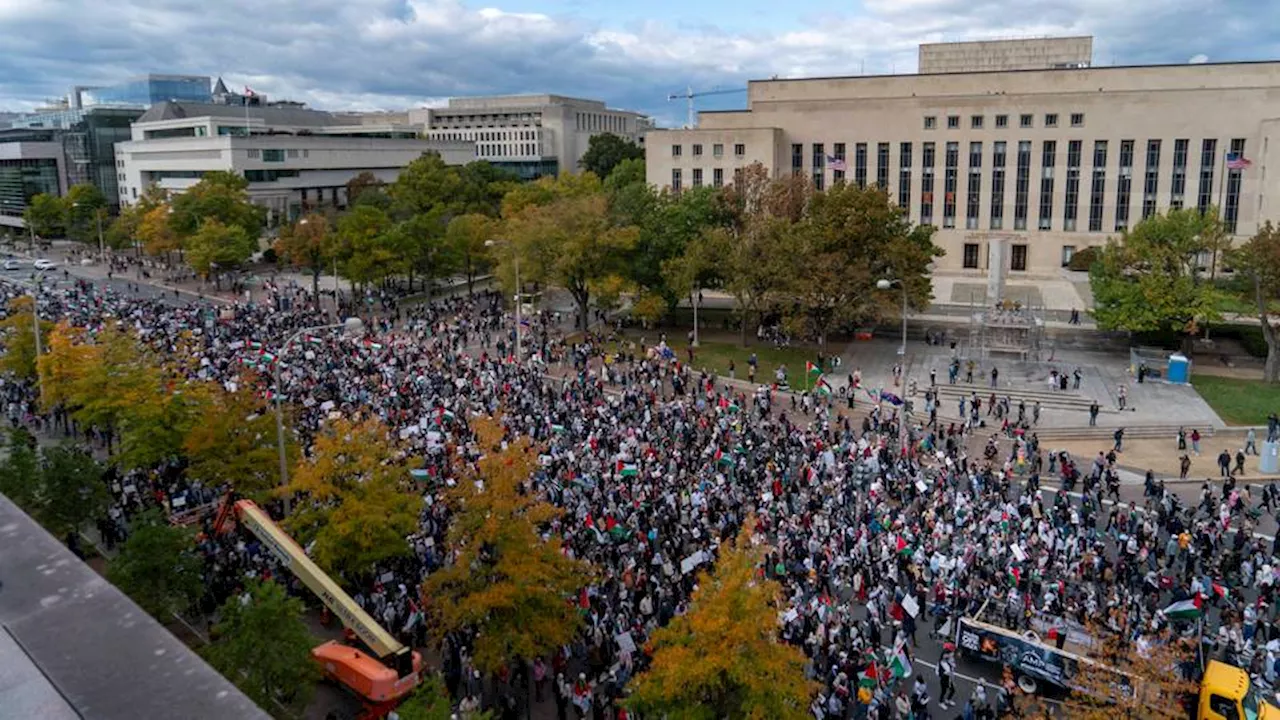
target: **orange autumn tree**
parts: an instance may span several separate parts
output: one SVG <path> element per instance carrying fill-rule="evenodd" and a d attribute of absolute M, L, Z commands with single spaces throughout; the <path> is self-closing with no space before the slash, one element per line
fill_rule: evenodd
<path fill-rule="evenodd" d="M 3 344 L 4 353 L 0 360 L 0 368 L 22 379 L 32 379 L 36 377 L 36 323 L 33 315 L 34 299 L 27 294 L 9 300 L 7 316 L 0 322 L 0 340 Z M 41 340 L 46 340 L 55 323 L 44 320 L 39 321 Z"/>
<path fill-rule="evenodd" d="M 800 649 L 778 640 L 778 601 L 781 589 L 776 582 L 763 579 L 757 571 L 763 561 L 765 547 L 751 544 L 755 519 L 749 519 L 733 544 L 722 544 L 714 572 L 700 573 L 689 611 L 654 633 L 651 639 L 652 665 L 632 681 L 627 705 L 646 716 L 702 720 L 726 718 L 801 720 L 809 717 L 808 705 L 817 687 L 804 676 L 805 659 Z"/>
<path fill-rule="evenodd" d="M 299 460 L 284 494 L 298 498 L 285 526 L 301 545 L 313 543 L 312 558 L 327 571 L 345 576 L 369 571 L 380 562 L 410 553 L 406 537 L 416 531 L 420 499 L 413 491 L 408 469 L 399 461 L 399 449 L 390 437 L 388 428 L 376 419 L 357 421 L 340 419 L 327 424 L 315 439 L 309 456 Z"/>
<path fill-rule="evenodd" d="M 279 490 L 280 480 L 275 416 L 269 402 L 255 394 L 246 380 L 236 392 L 219 391 L 213 394 L 204 419 L 188 431 L 183 442 L 183 449 L 189 461 L 188 475 L 211 487 L 229 485 L 242 495 L 262 504 Z M 297 448 L 291 434 L 286 433 L 286 459 L 291 464 L 297 460 Z"/>
<path fill-rule="evenodd" d="M 475 661 L 479 669 L 492 673 L 509 663 L 544 655 L 570 642 L 584 619 L 573 601 L 592 577 L 589 565 L 563 555 L 559 538 L 542 535 L 546 526 L 561 511 L 530 493 L 521 492 L 520 486 L 533 472 L 537 451 L 526 438 L 499 448 L 502 432 L 495 421 L 475 422 L 479 445 L 485 453 L 479 464 L 478 475 L 467 477 L 454 488 L 449 499 L 456 510 L 447 540 L 453 562 L 430 576 L 423 588 L 435 626 L 441 634 L 464 629 L 477 631 Z"/>

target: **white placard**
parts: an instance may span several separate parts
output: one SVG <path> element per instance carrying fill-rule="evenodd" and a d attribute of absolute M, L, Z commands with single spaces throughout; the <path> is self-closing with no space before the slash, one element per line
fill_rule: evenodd
<path fill-rule="evenodd" d="M 618 643 L 620 651 L 625 654 L 633 654 L 637 649 L 630 632 L 626 632 L 615 636 L 615 641 Z"/>
<path fill-rule="evenodd" d="M 903 608 L 911 617 L 915 618 L 918 614 L 920 608 L 913 595 L 908 595 L 900 602 Z"/>

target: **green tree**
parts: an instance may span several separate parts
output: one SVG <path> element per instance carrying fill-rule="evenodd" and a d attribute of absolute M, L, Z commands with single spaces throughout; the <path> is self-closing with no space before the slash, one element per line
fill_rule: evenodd
<path fill-rule="evenodd" d="M 305 608 L 301 600 L 288 596 L 278 583 L 253 581 L 243 595 L 230 597 L 218 612 L 218 622 L 214 629 L 215 641 L 203 652 L 210 663 L 262 708 L 273 708 L 277 702 L 295 712 L 305 707 L 320 676 L 320 669 L 310 653 L 317 640 L 311 634 L 304 619 Z"/>
<path fill-rule="evenodd" d="M 106 213 L 108 203 L 101 191 L 92 183 L 82 183 L 71 186 L 62 201 L 66 219 L 67 238 L 96 247 L 98 242 L 98 232 L 99 224 L 105 227 L 107 223 Z"/>
<path fill-rule="evenodd" d="M 1221 295 L 1202 273 L 1201 256 L 1216 250 L 1224 233 L 1216 209 L 1203 214 L 1194 208 L 1172 210 L 1145 219 L 1106 246 L 1090 270 L 1090 280 L 1095 306 L 1092 314 L 1102 329 L 1141 332 L 1165 329 L 1183 333 L 1187 342 L 1203 323 L 1219 320 L 1218 303 Z"/>
<path fill-rule="evenodd" d="M 0 358 L 0 368 L 22 379 L 30 380 L 36 378 L 36 323 L 33 315 L 34 301 L 32 297 L 24 295 L 10 300 L 6 317 L 0 321 L 0 336 L 3 340 L 4 354 Z M 40 320 L 41 341 L 45 343 L 54 324 L 46 320 Z"/>
<path fill-rule="evenodd" d="M 191 424 L 184 437 L 182 448 L 189 464 L 186 474 L 209 487 L 230 486 L 243 496 L 262 504 L 279 491 L 280 481 L 275 415 L 267 402 L 259 398 L 247 387 L 241 387 L 235 392 L 215 392 L 200 422 Z M 286 434 L 286 462 L 296 462 L 298 449 L 290 434 Z"/>
<path fill-rule="evenodd" d="M 165 622 L 171 613 L 182 613 L 202 594 L 201 561 L 195 554 L 192 533 L 189 529 L 171 526 L 156 509 L 134 518 L 129 536 L 117 556 L 110 561 L 107 568 L 107 579 L 128 595 L 153 617 Z"/>
<path fill-rule="evenodd" d="M 584 619 L 571 601 L 592 578 L 587 565 L 562 553 L 560 541 L 543 530 L 561 511 L 523 490 L 522 485 L 534 469 L 537 453 L 525 439 L 499 447 L 502 432 L 495 421 L 480 421 L 474 427 L 482 447 L 489 449 L 479 462 L 479 475 L 455 486 L 451 500 L 456 510 L 447 539 L 453 562 L 429 576 L 424 587 L 433 622 L 440 632 L 475 631 L 475 665 L 484 672 L 495 672 L 501 667 L 549 653 L 571 641 Z"/>
<path fill-rule="evenodd" d="M 932 243 L 932 226 L 912 227 L 905 213 L 881 187 L 863 187 L 840 183 L 824 192 L 814 193 L 804 218 L 794 226 L 794 251 L 784 255 L 784 315 L 800 330 L 819 339 L 825 351 L 827 338 L 837 328 L 901 313 L 897 292 L 887 295 L 875 289 L 879 278 L 900 279 L 906 284 L 909 305 L 918 310 L 926 309 L 932 298 L 928 264 L 943 251 Z"/>
<path fill-rule="evenodd" d="M 103 468 L 87 451 L 77 447 L 56 446 L 43 449 L 43 462 L 40 473 L 42 498 L 39 516 L 43 524 L 52 532 L 59 535 L 77 531 L 87 523 L 96 519 L 106 510 L 109 499 L 106 485 L 103 481 Z"/>
<path fill-rule="evenodd" d="M 392 227 L 392 220 L 385 211 L 370 205 L 359 205 L 339 219 L 337 227 L 338 255 L 344 275 L 354 283 L 369 283 L 379 281 L 395 273 L 403 265 L 403 260 L 389 240 L 388 234 Z"/>
<path fill-rule="evenodd" d="M 719 189 L 709 187 L 691 188 L 677 196 L 663 192 L 634 223 L 640 230 L 636 246 L 628 265 L 628 278 L 637 286 L 663 297 L 670 311 L 695 288 L 709 288 L 719 275 L 715 267 L 700 264 L 697 273 L 690 275 L 673 272 L 675 267 L 684 264 L 681 260 L 690 244 L 711 228 L 728 226 L 732 219 Z"/>
<path fill-rule="evenodd" d="M 336 240 L 327 218 L 320 213 L 311 213 L 294 224 L 284 225 L 274 246 L 278 255 L 282 257 L 293 266 L 307 270 L 312 277 L 313 283 L 313 297 L 319 300 L 319 276 L 331 265 L 332 255 L 335 250 Z"/>
<path fill-rule="evenodd" d="M 633 142 L 612 133 L 605 132 L 590 136 L 588 143 L 588 148 L 579 161 L 579 167 L 590 172 L 601 178 L 607 178 L 620 163 L 630 160 L 644 160 L 644 150 Z"/>
<path fill-rule="evenodd" d="M 65 202 L 60 198 L 43 192 L 32 197 L 24 211 L 23 216 L 24 223 L 37 235 L 43 237 L 49 237 L 60 236 L 66 232 L 67 215 Z"/>
<path fill-rule="evenodd" d="M 411 696 L 395 708 L 400 720 L 452 720 L 458 716 L 454 714 L 452 704 L 443 678 L 437 673 L 426 673 Z M 492 714 L 486 711 L 478 711 L 461 715 L 461 720 L 491 720 Z"/>
<path fill-rule="evenodd" d="M 805 678 L 806 659 L 799 648 L 779 641 L 777 628 L 779 585 L 756 573 L 764 557 L 765 546 L 751 544 L 754 521 L 747 521 L 735 543 L 723 543 L 714 573 L 700 573 L 689 611 L 674 618 L 669 625 L 656 631 L 650 639 L 653 650 L 651 667 L 632 681 L 628 705 L 646 716 L 706 720 L 718 718 L 801 720 L 810 716 L 808 706 L 816 685 Z"/>
<path fill-rule="evenodd" d="M 363 171 L 346 183 L 348 207 L 354 207 L 358 205 L 372 205 L 386 211 L 390 206 L 390 199 L 386 192 L 385 183 L 368 171 Z"/>
<path fill-rule="evenodd" d="M 158 208 L 163 208 L 166 216 L 171 193 L 154 183 L 147 187 L 135 203 L 123 206 L 119 214 L 106 231 L 106 244 L 115 249 L 138 247 L 142 240 L 142 231 L 143 223 L 149 213 Z"/>
<path fill-rule="evenodd" d="M 1259 321 L 1267 347 L 1267 356 L 1264 367 L 1264 380 L 1270 383 L 1280 382 L 1280 323 L 1274 311 L 1274 304 L 1280 297 L 1280 230 L 1268 220 L 1248 242 L 1229 255 L 1230 259 L 1250 280 L 1252 295 L 1248 299 L 1255 304 Z"/>
<path fill-rule="evenodd" d="M 448 276 L 454 267 L 454 258 L 451 247 L 445 239 L 446 228 L 443 211 L 438 208 L 424 214 L 416 214 L 396 224 L 388 231 L 385 241 L 399 259 L 398 268 L 408 271 L 409 287 L 412 292 L 414 276 L 421 277 L 426 288 L 430 289 L 430 283 L 435 279 Z"/>
<path fill-rule="evenodd" d="M 456 169 L 461 184 L 456 195 L 447 199 L 451 216 L 455 217 L 464 214 L 479 214 L 495 217 L 499 214 L 502 201 L 506 193 L 520 184 L 516 175 L 498 167 L 487 161 L 477 160 Z"/>
<path fill-rule="evenodd" d="M 35 439 L 24 427 L 9 429 L 7 453 L 0 463 L 0 493 L 6 496 L 31 515 L 38 513 L 41 496 L 41 476 L 38 456 L 35 447 Z"/>
<path fill-rule="evenodd" d="M 457 268 L 466 277 L 468 294 L 472 294 L 475 280 L 480 274 L 488 270 L 491 265 L 491 254 L 486 244 L 495 238 L 499 231 L 499 224 L 488 216 L 476 213 L 471 213 L 453 218 L 446 229 L 445 242 Z"/>
<path fill-rule="evenodd" d="M 520 255 L 523 277 L 556 285 L 569 292 L 578 307 L 578 326 L 585 329 L 589 323 L 590 300 L 595 289 L 625 274 L 627 254 L 634 248 L 639 232 L 635 227 L 618 227 L 613 225 L 604 195 L 599 192 L 587 195 L 563 197 L 545 205 L 530 205 L 506 222 L 506 235 L 515 244 L 511 251 Z M 504 280 L 514 276 L 513 259 L 509 254 L 499 262 Z"/>
<path fill-rule="evenodd" d="M 253 204 L 248 198 L 248 181 L 243 177 L 231 171 L 212 171 L 206 173 L 196 184 L 174 197 L 170 206 L 172 210 L 169 220 L 169 226 L 182 245 L 199 232 L 206 221 L 216 221 L 222 225 L 241 229 L 255 251 L 265 220 L 265 209 Z"/>
<path fill-rule="evenodd" d="M 251 258 L 257 249 L 256 235 L 250 235 L 241 225 L 228 225 L 213 216 L 201 221 L 199 228 L 194 235 L 187 238 L 185 245 L 187 253 L 187 259 L 193 270 L 205 276 L 213 275 L 216 287 L 220 288 L 220 271 L 236 269 Z"/>
<path fill-rule="evenodd" d="M 389 186 L 388 191 L 398 215 L 404 217 L 415 215 L 424 215 L 458 197 L 462 190 L 463 182 L 457 170 L 448 166 L 437 153 L 427 153 L 414 160 L 402 170 L 396 181 Z"/>
<path fill-rule="evenodd" d="M 421 504 L 418 495 L 412 491 L 407 469 L 399 462 L 400 450 L 389 438 L 386 426 L 374 419 L 357 423 L 341 420 L 328 424 L 315 441 L 309 457 L 299 461 L 292 474 L 287 493 L 300 497 L 285 525 L 302 545 L 314 542 L 313 556 L 317 563 L 330 572 L 341 574 L 362 573 L 380 562 L 410 553 L 406 538 L 417 528 L 417 514 Z"/>

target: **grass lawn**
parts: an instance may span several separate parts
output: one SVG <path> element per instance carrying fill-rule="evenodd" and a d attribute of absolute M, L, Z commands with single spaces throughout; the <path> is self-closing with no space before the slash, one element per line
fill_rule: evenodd
<path fill-rule="evenodd" d="M 728 340 L 725 335 L 715 339 L 701 339 L 692 364 L 695 369 L 705 368 L 727 378 L 730 360 L 735 364 L 735 374 L 738 379 L 746 379 L 747 362 L 753 352 L 757 355 L 758 363 L 756 379 L 761 384 L 773 381 L 775 369 L 780 365 L 785 365 L 788 379 L 793 387 L 804 388 L 804 370 L 806 362 L 817 362 L 817 349 L 812 347 L 790 347 L 778 348 L 769 343 L 759 343 L 740 348 L 735 340 Z M 668 345 L 676 352 L 680 362 L 687 362 L 687 343 L 682 331 L 668 332 Z M 643 337 L 647 345 L 655 345 L 658 338 L 658 331 L 651 330 L 646 333 L 636 330 L 627 330 L 627 340 L 636 341 Z"/>
<path fill-rule="evenodd" d="M 1280 385 L 1271 385 L 1260 381 L 1202 375 L 1194 375 L 1193 386 L 1226 423 L 1233 425 L 1265 425 L 1268 413 L 1280 410 Z"/>

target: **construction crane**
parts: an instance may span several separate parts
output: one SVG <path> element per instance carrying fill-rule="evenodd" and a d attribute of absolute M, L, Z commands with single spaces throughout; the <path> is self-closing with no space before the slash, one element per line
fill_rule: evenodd
<path fill-rule="evenodd" d="M 720 89 L 698 92 L 694 92 L 691 87 L 688 87 L 685 92 L 681 93 L 670 94 L 667 99 L 669 101 L 680 99 L 687 99 L 687 128 L 693 128 L 695 121 L 695 113 L 694 98 L 715 95 L 732 94 L 746 92 L 747 88 L 724 89 Z"/>
<path fill-rule="evenodd" d="M 322 667 L 326 675 L 359 696 L 365 703 L 365 718 L 382 718 L 418 685 L 422 664 L 421 655 L 402 644 L 380 625 L 308 557 L 303 549 L 258 506 L 250 500 L 238 500 L 229 492 L 221 503 L 213 529 L 215 536 L 227 532 L 235 520 L 260 540 L 280 562 L 320 598 L 323 603 L 338 617 L 365 649 L 331 640 L 313 648 L 312 656 Z"/>

